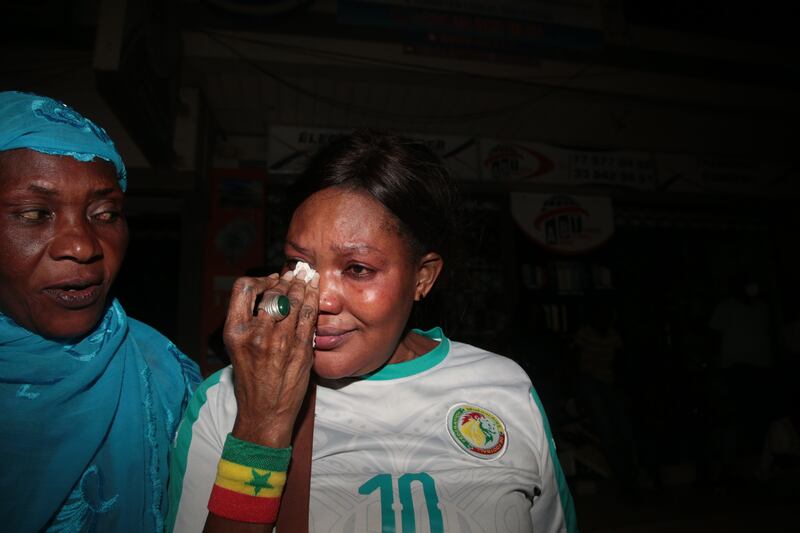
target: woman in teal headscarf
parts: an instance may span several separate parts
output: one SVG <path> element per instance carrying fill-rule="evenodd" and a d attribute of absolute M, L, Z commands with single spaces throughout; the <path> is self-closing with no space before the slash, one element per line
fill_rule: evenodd
<path fill-rule="evenodd" d="M 107 297 L 125 253 L 129 237 L 123 211 L 126 170 L 107 132 L 65 105 L 47 97 L 17 92 L 0 92 L 0 404 L 2 411 L 0 490 L 0 529 L 13 532 L 162 531 L 166 502 L 167 452 L 186 401 L 199 381 L 196 365 L 154 329 L 127 316 L 119 302 Z"/>

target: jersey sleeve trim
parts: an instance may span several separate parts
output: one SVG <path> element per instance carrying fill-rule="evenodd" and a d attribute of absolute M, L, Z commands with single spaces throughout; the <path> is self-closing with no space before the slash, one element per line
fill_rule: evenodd
<path fill-rule="evenodd" d="M 198 387 L 188 404 L 177 433 L 175 443 L 171 452 L 169 471 L 169 506 L 165 531 L 172 532 L 174 528 L 183 488 L 183 481 L 187 466 L 188 456 L 192 438 L 194 424 L 198 420 L 200 411 L 207 401 L 207 391 L 218 384 L 224 369 L 222 369 L 209 377 Z"/>
<path fill-rule="evenodd" d="M 547 439 L 550 457 L 553 464 L 558 491 L 568 533 L 578 533 L 576 514 L 573 500 L 569 488 L 567 484 L 565 475 L 559 461 L 554 440 L 546 413 L 539 397 L 534 387 L 531 385 L 530 393 L 541 414 L 543 425 Z"/>

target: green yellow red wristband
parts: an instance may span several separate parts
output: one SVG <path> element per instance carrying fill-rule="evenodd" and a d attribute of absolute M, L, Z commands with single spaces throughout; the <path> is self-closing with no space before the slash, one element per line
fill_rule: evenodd
<path fill-rule="evenodd" d="M 272 523 L 276 520 L 291 455 L 291 448 L 271 448 L 240 440 L 228 434 L 218 466 L 216 479 L 208 504 L 209 511 L 221 517 L 242 522 L 259 523 Z"/>

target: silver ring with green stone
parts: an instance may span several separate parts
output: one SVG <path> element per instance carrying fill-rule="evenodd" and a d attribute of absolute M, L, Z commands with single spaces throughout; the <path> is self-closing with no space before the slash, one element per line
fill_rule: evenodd
<path fill-rule="evenodd" d="M 290 302 L 287 296 L 279 294 L 275 294 L 267 298 L 262 306 L 261 306 L 272 319 L 277 322 L 289 315 L 290 309 Z"/>

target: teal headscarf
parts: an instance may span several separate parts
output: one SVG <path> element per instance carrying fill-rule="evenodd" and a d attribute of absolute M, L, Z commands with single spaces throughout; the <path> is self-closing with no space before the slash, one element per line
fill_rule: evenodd
<path fill-rule="evenodd" d="M 187 401 L 200 379 L 196 365 L 153 328 L 127 317 L 121 305 L 114 299 L 97 327 L 82 338 L 64 342 L 44 338 L 16 324 L 12 318 L 0 312 L 0 454 L 0 529 L 17 532 L 46 531 L 72 533 L 88 531 L 139 532 L 162 532 L 165 523 L 168 447 Z M 97 157 L 114 163 L 121 185 L 125 189 L 125 169 L 106 132 L 71 109 L 51 99 L 30 94 L 4 92 L 0 94 L 0 150 L 23 148 L 90 161 Z"/>
<path fill-rule="evenodd" d="M 125 192 L 127 184 L 127 174 L 122 159 L 106 131 L 65 104 L 51 98 L 34 94 L 14 91 L 0 92 L 0 151 L 25 148 L 51 155 L 69 156 L 80 161 L 91 161 L 98 158 L 111 162 L 115 167 L 121 189 Z"/>

